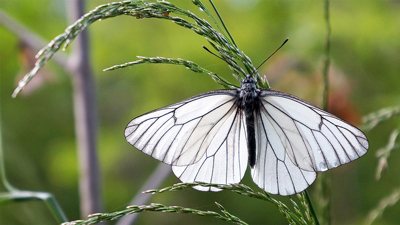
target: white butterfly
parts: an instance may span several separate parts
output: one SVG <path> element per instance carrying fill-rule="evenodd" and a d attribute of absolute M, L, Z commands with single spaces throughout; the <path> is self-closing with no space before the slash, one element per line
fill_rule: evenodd
<path fill-rule="evenodd" d="M 313 183 L 318 171 L 324 171 L 352 161 L 360 157 L 366 153 L 369 145 L 366 137 L 360 130 L 335 116 L 294 96 L 278 91 L 260 89 L 256 88 L 256 82 L 249 75 L 242 81 L 242 87 L 236 90 L 219 90 L 207 92 L 182 101 L 150 112 L 135 118 L 127 126 L 125 130 L 126 140 L 132 145 L 146 154 L 167 164 L 172 165 L 173 173 L 183 182 L 203 182 L 221 184 L 239 183 L 243 177 L 249 163 L 253 180 L 259 187 L 272 194 L 291 195 L 303 191 Z M 221 189 L 196 186 L 196 189 L 204 191 L 217 191 Z"/>

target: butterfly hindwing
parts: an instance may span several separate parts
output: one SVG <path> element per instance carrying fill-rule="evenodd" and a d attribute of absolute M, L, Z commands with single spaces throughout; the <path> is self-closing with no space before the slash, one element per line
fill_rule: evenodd
<path fill-rule="evenodd" d="M 261 108 L 259 113 L 256 113 L 255 134 L 256 132 L 256 164 L 251 170 L 253 181 L 261 188 L 269 193 L 284 195 L 289 195 L 300 192 L 312 184 L 316 178 L 316 172 L 303 170 L 294 164 L 286 151 L 284 133 L 279 128 L 279 124 L 272 118 L 269 115 L 264 108 Z"/>
<path fill-rule="evenodd" d="M 198 162 L 194 164 L 186 166 L 173 166 L 172 168 L 175 175 L 183 182 L 202 182 L 220 184 L 224 184 L 239 183 L 243 177 L 247 168 L 248 156 L 246 137 L 246 129 L 244 115 L 241 109 L 236 109 L 234 112 L 227 115 L 228 119 L 224 121 L 223 127 L 227 128 L 228 132 L 221 132 L 222 136 L 216 137 L 223 142 L 217 149 L 207 150 L 206 152 Z M 220 191 L 220 189 L 212 187 L 211 188 L 198 186 L 197 185 L 196 189 L 204 191 Z"/>

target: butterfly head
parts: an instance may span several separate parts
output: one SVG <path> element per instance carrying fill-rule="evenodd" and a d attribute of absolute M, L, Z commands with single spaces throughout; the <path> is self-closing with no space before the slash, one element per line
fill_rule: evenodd
<path fill-rule="evenodd" d="M 248 83 L 254 83 L 255 85 L 256 81 L 250 76 L 252 75 L 246 75 L 246 77 L 243 81 L 242 80 L 243 84 Z"/>
<path fill-rule="evenodd" d="M 241 89 L 244 90 L 248 91 L 253 90 L 257 89 L 256 88 L 256 82 L 250 75 L 246 75 L 246 78 L 242 81 L 242 85 Z"/>

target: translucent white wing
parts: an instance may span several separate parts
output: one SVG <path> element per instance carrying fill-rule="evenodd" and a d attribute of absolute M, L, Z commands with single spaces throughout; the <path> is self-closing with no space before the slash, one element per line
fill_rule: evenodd
<path fill-rule="evenodd" d="M 260 111 L 256 116 L 256 137 L 257 143 L 256 158 L 256 164 L 252 171 L 252 176 L 255 183 L 269 193 L 284 195 L 289 195 L 300 192 L 307 188 L 316 178 L 316 171 L 324 171 L 352 161 L 360 157 L 366 153 L 368 148 L 368 141 L 366 137 L 360 130 L 335 116 L 316 107 L 298 98 L 282 92 L 263 90 L 259 96 L 262 102 Z"/>
<path fill-rule="evenodd" d="M 239 183 L 243 177 L 247 168 L 248 156 L 245 121 L 243 112 L 240 110 L 236 110 L 236 112 L 226 116 L 229 118 L 224 122 L 223 127 L 228 130 L 228 133 L 217 137 L 223 143 L 216 149 L 206 151 L 206 152 L 198 162 L 194 164 L 186 166 L 173 166 L 172 168 L 175 175 L 183 182 L 202 182 L 220 184 L 224 184 Z M 203 191 L 220 191 L 220 189 L 212 187 L 210 188 L 197 186 L 193 188 Z"/>
<path fill-rule="evenodd" d="M 273 194 L 277 194 L 285 196 L 300 192 L 304 190 L 313 183 L 316 178 L 317 173 L 313 171 L 307 171 L 303 170 L 294 164 L 289 157 L 282 142 L 280 137 L 281 133 L 276 130 L 279 126 L 264 110 L 260 113 L 256 114 L 255 132 L 256 134 L 256 162 L 254 168 L 251 168 L 252 179 L 258 186 L 267 192 Z"/>
<path fill-rule="evenodd" d="M 214 153 L 220 149 L 229 133 L 238 110 L 235 104 L 236 90 L 219 90 L 201 94 L 185 100 L 150 112 L 133 119 L 127 126 L 125 130 L 125 136 L 127 141 L 132 145 L 146 154 L 167 164 L 178 166 L 186 166 L 194 164 L 204 158 L 205 152 Z"/>

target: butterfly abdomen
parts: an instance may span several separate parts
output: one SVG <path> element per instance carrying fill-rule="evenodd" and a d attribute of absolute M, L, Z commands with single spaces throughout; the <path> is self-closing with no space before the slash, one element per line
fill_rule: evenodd
<path fill-rule="evenodd" d="M 248 157 L 249 165 L 252 169 L 254 167 L 256 159 L 256 143 L 255 136 L 254 117 L 254 112 L 248 113 L 247 114 L 245 110 L 246 117 L 247 137 Z"/>
<path fill-rule="evenodd" d="M 249 165 L 252 169 L 256 162 L 256 147 L 255 132 L 255 128 L 254 124 L 255 122 L 255 118 L 254 113 L 259 110 L 259 98 L 258 96 L 260 91 L 256 87 L 254 80 L 248 76 L 243 82 L 242 88 L 238 90 L 238 99 L 237 103 L 239 108 L 240 108 L 244 111 L 246 122 L 247 137 L 248 157 Z"/>

